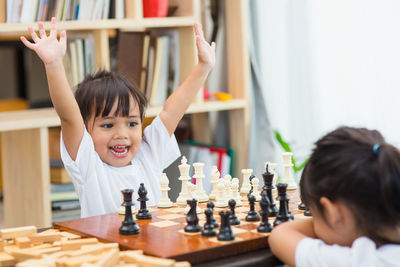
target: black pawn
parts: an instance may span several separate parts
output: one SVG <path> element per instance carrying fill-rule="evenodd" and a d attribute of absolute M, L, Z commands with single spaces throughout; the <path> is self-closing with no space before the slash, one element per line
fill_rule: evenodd
<path fill-rule="evenodd" d="M 307 216 L 312 216 L 312 214 L 308 207 L 307 206 L 305 212 L 304 210 L 304 215 Z"/>
<path fill-rule="evenodd" d="M 131 189 L 123 189 L 125 190 L 121 190 L 123 197 L 124 200 L 122 204 L 125 208 L 125 217 L 120 228 L 119 229 L 119 233 L 123 235 L 130 235 L 137 234 L 141 231 L 139 227 L 134 220 L 132 214 L 131 206 L 133 205 L 132 198 L 133 190 Z"/>
<path fill-rule="evenodd" d="M 245 218 L 246 221 L 259 221 L 260 219 L 260 217 L 255 210 L 255 203 L 256 199 L 254 195 L 248 195 L 248 199 L 250 207 L 250 209 L 246 217 Z"/>
<path fill-rule="evenodd" d="M 302 202 L 298 205 L 298 209 L 301 210 L 306 210 L 307 208 L 307 207 L 304 202 Z"/>
<path fill-rule="evenodd" d="M 266 192 L 264 190 L 261 194 L 260 206 L 261 210 L 259 212 L 261 216 L 261 222 L 259 226 L 257 227 L 257 231 L 263 233 L 267 233 L 272 231 L 272 227 L 268 220 L 269 213 L 270 207 L 269 199 Z"/>
<path fill-rule="evenodd" d="M 269 171 L 269 167 L 267 163 L 266 169 L 266 173 L 265 171 L 262 175 L 264 182 L 263 191 L 265 191 L 269 200 L 270 203 L 269 210 L 270 208 L 268 217 L 273 217 L 277 215 L 278 211 L 278 209 L 276 205 L 272 196 L 272 189 L 274 189 L 273 182 L 274 174 L 270 172 Z"/>
<path fill-rule="evenodd" d="M 218 227 L 219 225 L 212 213 L 211 218 L 214 228 Z M 211 208 L 212 212 L 213 211 L 215 206 L 213 202 L 211 201 L 210 200 L 207 204 L 207 208 Z"/>
<path fill-rule="evenodd" d="M 147 191 L 143 183 L 141 183 L 139 188 L 138 191 L 139 198 L 137 199 L 140 203 L 140 208 L 137 213 L 136 216 L 137 219 L 151 219 L 152 217 L 151 213 L 148 210 L 146 205 L 146 201 L 150 200 L 147 197 Z"/>
<path fill-rule="evenodd" d="M 212 208 L 206 208 L 204 214 L 205 212 L 206 218 L 206 223 L 205 223 L 202 231 L 202 235 L 207 236 L 214 236 L 216 235 L 216 231 L 212 221 L 213 213 L 213 212 Z"/>
<path fill-rule="evenodd" d="M 187 200 L 187 203 L 190 207 L 190 209 L 187 215 L 186 216 L 186 220 L 188 224 L 184 227 L 184 231 L 193 233 L 194 232 L 200 232 L 201 230 L 201 226 L 198 224 L 199 220 L 196 211 L 197 204 L 197 200 L 195 199 L 191 199 L 193 200 Z"/>
<path fill-rule="evenodd" d="M 288 194 L 286 192 L 287 186 L 288 185 L 284 183 L 280 183 L 277 185 L 278 191 L 278 195 L 277 199 L 280 203 L 279 211 L 274 222 L 274 227 L 284 222 L 288 221 L 293 220 L 293 219 L 290 213 L 289 215 L 288 207 L 288 203 L 290 198 Z"/>
<path fill-rule="evenodd" d="M 229 216 L 230 218 L 230 212 L 228 211 L 220 211 L 219 213 L 221 217 L 221 226 L 219 232 L 217 236 L 217 239 L 221 241 L 229 241 L 234 240 L 235 236 L 232 231 L 231 227 L 230 226 L 230 221 Z"/>
<path fill-rule="evenodd" d="M 240 223 L 240 221 L 235 214 L 235 210 L 236 202 L 234 199 L 230 199 L 228 203 L 228 204 L 230 208 L 231 215 L 230 216 L 230 224 L 233 225 L 239 225 Z"/>

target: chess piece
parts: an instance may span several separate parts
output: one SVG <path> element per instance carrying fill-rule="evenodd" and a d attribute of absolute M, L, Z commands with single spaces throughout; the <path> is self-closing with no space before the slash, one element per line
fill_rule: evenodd
<path fill-rule="evenodd" d="M 232 199 L 228 201 L 228 203 L 230 210 L 231 214 L 229 220 L 230 220 L 230 224 L 233 225 L 239 225 L 240 223 L 240 221 L 235 214 L 235 210 L 236 202 L 234 199 Z"/>
<path fill-rule="evenodd" d="M 211 216 L 211 218 L 214 228 L 218 227 L 219 225 L 212 213 Z M 215 206 L 213 202 L 209 201 L 207 204 L 207 208 L 211 208 L 212 211 L 214 211 L 214 206 Z"/>
<path fill-rule="evenodd" d="M 277 181 L 278 176 L 276 172 L 277 171 L 275 171 L 278 166 L 278 164 L 277 163 L 267 162 L 265 164 L 265 169 L 267 164 L 268 165 L 269 171 L 273 174 L 273 178 L 272 183 L 273 184 L 275 185 Z"/>
<path fill-rule="evenodd" d="M 238 207 L 242 206 L 242 197 L 240 196 L 239 187 L 239 179 L 237 178 L 233 178 L 231 183 L 231 187 L 233 194 L 232 198 L 236 201 L 236 206 Z"/>
<path fill-rule="evenodd" d="M 218 207 L 227 207 L 227 202 L 225 198 L 224 193 L 225 186 L 223 182 L 222 181 L 217 184 L 216 201 L 215 206 Z"/>
<path fill-rule="evenodd" d="M 212 220 L 213 218 L 213 212 L 212 208 L 206 208 L 205 211 L 206 219 L 206 223 L 205 223 L 202 231 L 202 235 L 207 236 L 215 236 L 216 234 L 215 226 L 214 225 Z"/>
<path fill-rule="evenodd" d="M 267 233 L 272 231 L 272 227 L 268 220 L 269 215 L 270 205 L 269 199 L 267 195 L 266 191 L 262 191 L 261 196 L 260 204 L 260 208 L 261 208 L 259 212 L 261 216 L 261 222 L 257 229 L 258 232 Z"/>
<path fill-rule="evenodd" d="M 231 183 L 232 179 L 231 175 L 227 174 L 223 177 L 223 179 L 225 187 L 224 192 L 224 196 L 227 203 L 232 197 Z"/>
<path fill-rule="evenodd" d="M 230 222 L 229 218 L 230 216 L 230 212 L 228 211 L 220 211 L 219 213 L 221 217 L 221 224 L 219 232 L 217 236 L 217 239 L 221 241 L 227 241 L 234 240 L 235 236 L 232 231 L 231 227 L 230 226 Z"/>
<path fill-rule="evenodd" d="M 259 184 L 259 180 L 258 178 L 254 178 L 251 180 L 252 188 L 252 195 L 254 195 L 257 202 L 261 200 L 261 196 L 258 188 Z"/>
<path fill-rule="evenodd" d="M 217 166 L 212 166 L 211 173 L 211 178 L 212 190 L 209 196 L 210 201 L 211 200 L 215 200 L 216 198 L 216 186 L 220 177 L 220 172 L 218 170 Z"/>
<path fill-rule="evenodd" d="M 166 173 L 162 173 L 160 181 L 161 189 L 162 195 L 161 193 L 161 198 L 158 204 L 158 207 L 163 208 L 165 208 L 172 207 L 173 203 L 171 201 L 168 196 L 168 192 L 170 189 L 168 185 L 169 185 L 169 181 L 167 176 Z"/>
<path fill-rule="evenodd" d="M 123 195 L 123 200 L 124 200 L 122 204 L 125 208 L 125 216 L 121 226 L 119 229 L 119 233 L 123 235 L 127 235 L 138 234 L 140 231 L 140 229 L 133 218 L 131 208 L 132 204 L 133 206 L 132 198 L 133 190 L 131 189 L 125 189 L 120 191 Z"/>
<path fill-rule="evenodd" d="M 263 191 L 266 192 L 270 205 L 269 204 L 269 209 L 270 209 L 268 214 L 269 217 L 273 217 L 277 215 L 278 211 L 278 209 L 276 205 L 272 196 L 272 189 L 274 189 L 273 182 L 274 175 L 273 173 L 269 171 L 269 165 L 267 162 L 266 169 L 266 170 L 262 175 L 264 182 Z"/>
<path fill-rule="evenodd" d="M 301 210 L 306 210 L 307 208 L 307 207 L 304 202 L 302 202 L 298 205 L 298 209 Z"/>
<path fill-rule="evenodd" d="M 189 182 L 187 183 L 188 189 L 190 193 L 191 198 L 189 199 L 194 199 L 198 200 L 198 198 L 196 192 L 196 187 L 198 186 L 193 184 Z M 188 214 L 189 210 L 190 210 L 190 206 L 189 204 L 185 207 L 184 212 L 184 214 Z M 197 204 L 196 206 L 196 213 L 198 214 L 202 212 L 202 210 Z"/>
<path fill-rule="evenodd" d="M 278 195 L 277 200 L 279 201 L 279 205 L 280 205 L 278 213 L 274 222 L 274 227 L 284 222 L 288 221 L 293 220 L 290 215 L 288 211 L 288 203 L 290 198 L 286 191 L 287 187 L 287 184 L 282 183 L 278 183 L 280 184 L 277 184 L 278 191 Z"/>
<path fill-rule="evenodd" d="M 288 185 L 287 190 L 292 190 L 297 189 L 297 185 L 294 180 L 292 174 L 292 169 L 293 165 L 291 161 L 291 156 L 292 158 L 293 153 L 289 152 L 284 152 L 283 154 L 282 152 L 284 173 L 282 178 L 281 183 L 285 183 Z"/>
<path fill-rule="evenodd" d="M 304 216 L 312 216 L 312 214 L 308 207 L 306 207 L 306 210 L 304 212 Z"/>
<path fill-rule="evenodd" d="M 148 210 L 146 205 L 146 201 L 150 200 L 147 197 L 147 191 L 145 187 L 144 188 L 144 183 L 140 183 L 140 188 L 139 186 L 138 192 L 139 198 L 136 200 L 140 202 L 140 208 L 137 213 L 136 216 L 137 219 L 150 219 L 152 218 L 151 214 Z"/>
<path fill-rule="evenodd" d="M 194 232 L 200 232 L 201 230 L 201 226 L 198 224 L 199 220 L 196 211 L 197 204 L 197 200 L 195 199 L 191 199 L 193 200 L 187 200 L 187 203 L 190 207 L 190 209 L 186 216 L 186 220 L 188 224 L 184 227 L 184 231 L 193 233 Z"/>
<path fill-rule="evenodd" d="M 258 221 L 261 219 L 255 210 L 255 203 L 256 199 L 254 195 L 250 194 L 248 196 L 249 206 L 250 204 L 250 209 L 246 217 L 245 218 L 246 221 Z"/>
<path fill-rule="evenodd" d="M 253 170 L 251 169 L 242 169 L 243 179 L 242 186 L 240 190 L 240 193 L 244 194 L 248 194 L 250 192 L 251 188 L 251 186 L 249 178 L 252 173 Z"/>
<path fill-rule="evenodd" d="M 181 164 L 178 167 L 180 172 L 180 176 L 179 179 L 182 183 L 181 187 L 181 191 L 176 201 L 177 205 L 180 206 L 184 206 L 187 204 L 187 200 L 191 198 L 189 190 L 187 185 L 189 180 L 192 178 L 189 175 L 190 166 L 191 165 L 187 164 L 187 160 L 185 156 L 183 156 L 181 160 Z"/>
<path fill-rule="evenodd" d="M 205 174 L 204 176 L 203 171 L 204 163 L 195 163 L 193 164 L 194 170 L 193 178 L 195 178 L 197 188 L 196 189 L 196 193 L 198 202 L 206 202 L 210 199 L 209 198 L 205 191 L 203 187 L 203 179 L 205 178 Z"/>

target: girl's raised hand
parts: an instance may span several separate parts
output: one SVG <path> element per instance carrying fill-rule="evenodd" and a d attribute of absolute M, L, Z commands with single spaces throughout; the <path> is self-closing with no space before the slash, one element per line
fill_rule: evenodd
<path fill-rule="evenodd" d="M 31 26 L 28 27 L 28 31 L 32 38 L 33 42 L 28 41 L 24 36 L 19 37 L 24 44 L 26 46 L 32 50 L 34 50 L 45 64 L 51 64 L 57 61 L 61 61 L 66 51 L 66 34 L 65 30 L 61 31 L 59 40 L 57 39 L 56 20 L 54 17 L 51 20 L 51 26 L 50 33 L 47 37 L 42 21 L 38 23 L 39 28 L 39 32 L 40 38 L 36 33 Z"/>
<path fill-rule="evenodd" d="M 195 23 L 196 42 L 198 53 L 199 63 L 202 63 L 207 65 L 211 67 L 211 68 L 214 66 L 215 62 L 215 42 L 212 42 L 211 45 L 204 39 L 204 34 L 202 29 L 202 25 Z"/>

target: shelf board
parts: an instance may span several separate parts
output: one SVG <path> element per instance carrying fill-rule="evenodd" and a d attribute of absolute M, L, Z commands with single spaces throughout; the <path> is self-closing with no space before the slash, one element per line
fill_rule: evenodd
<path fill-rule="evenodd" d="M 169 27 L 186 27 L 193 26 L 195 22 L 195 18 L 191 16 L 184 16 L 180 17 L 153 18 L 131 19 L 113 19 L 103 20 L 81 21 L 76 20 L 72 21 L 62 21 L 57 23 L 57 29 L 64 29 L 68 31 L 75 30 L 77 31 L 82 30 L 86 30 L 117 29 L 137 30 L 142 31 L 143 29 Z M 27 33 L 27 29 L 29 25 L 34 25 L 35 29 L 37 29 L 37 22 L 30 23 L 0 23 L 0 35 L 9 34 Z M 45 29 L 50 29 L 50 22 L 47 20 L 44 24 Z"/>
<path fill-rule="evenodd" d="M 4 112 L 0 112 L 0 132 L 18 130 L 22 130 L 36 128 L 60 126 L 60 120 L 54 108 L 44 108 L 40 109 L 33 109 L 17 111 Z M 246 100 L 242 99 L 236 99 L 228 101 L 206 101 L 202 103 L 193 103 L 188 109 L 186 113 L 189 114 L 217 111 L 241 109 L 246 108 Z M 155 107 L 150 107 L 146 109 L 145 117 L 153 117 L 158 115 L 162 111 L 162 106 Z"/>

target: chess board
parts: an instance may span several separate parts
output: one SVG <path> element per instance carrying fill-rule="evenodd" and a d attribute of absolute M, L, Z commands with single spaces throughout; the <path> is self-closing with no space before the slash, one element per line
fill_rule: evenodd
<path fill-rule="evenodd" d="M 148 208 L 152 215 L 152 219 L 148 220 L 135 220 L 140 228 L 140 233 L 136 235 L 119 235 L 119 228 L 125 216 L 115 213 L 56 223 L 54 227 L 59 229 L 68 231 L 83 236 L 95 237 L 102 241 L 119 243 L 121 249 L 139 249 L 148 255 L 198 263 L 228 256 L 235 255 L 268 247 L 267 238 L 269 234 L 261 233 L 256 232 L 260 222 L 248 222 L 244 220 L 249 210 L 248 202 L 243 202 L 243 206 L 235 208 L 235 213 L 240 220 L 240 225 L 232 226 L 232 230 L 235 235 L 235 240 L 231 241 L 218 241 L 216 237 L 206 237 L 201 235 L 201 233 L 185 233 L 183 229 L 186 224 L 186 216 L 184 213 L 184 207 L 175 205 L 170 208 Z M 299 199 L 296 191 L 287 191 L 291 196 L 291 200 L 289 203 L 290 211 L 295 215 L 295 219 L 304 216 L 302 211 L 298 210 Z M 203 227 L 205 220 L 204 210 L 207 203 L 200 203 L 203 212 L 198 214 L 199 220 L 199 224 Z M 228 210 L 228 208 L 214 208 L 214 216 L 220 224 L 219 211 Z M 269 220 L 272 225 L 275 218 L 270 216 Z M 258 201 L 256 204 L 256 210 L 260 209 Z"/>

